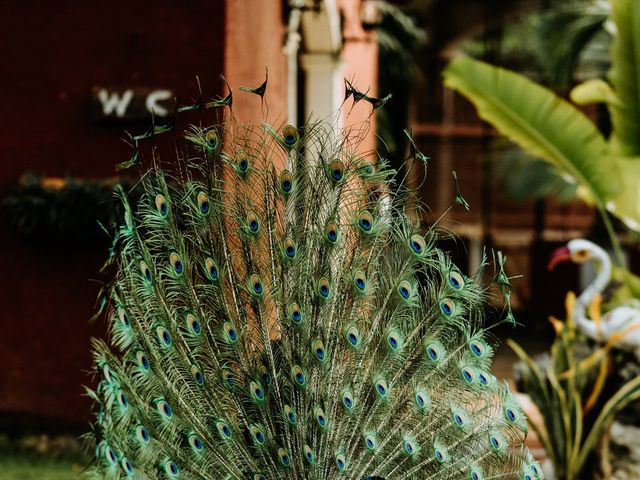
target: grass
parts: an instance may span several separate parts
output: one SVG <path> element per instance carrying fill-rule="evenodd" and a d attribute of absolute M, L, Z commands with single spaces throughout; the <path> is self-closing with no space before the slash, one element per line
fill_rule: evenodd
<path fill-rule="evenodd" d="M 0 454 L 0 477 L 3 480 L 73 480 L 79 478 L 85 466 L 66 459 L 58 459 L 46 458 L 21 454 L 12 455 L 4 454 Z"/>

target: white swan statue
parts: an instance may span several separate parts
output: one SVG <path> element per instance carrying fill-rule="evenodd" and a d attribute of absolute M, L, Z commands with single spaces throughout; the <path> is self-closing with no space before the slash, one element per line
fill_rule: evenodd
<path fill-rule="evenodd" d="M 586 263 L 592 261 L 598 265 L 598 272 L 594 280 L 580 295 L 575 302 L 573 318 L 579 329 L 587 336 L 595 341 L 606 342 L 611 339 L 614 334 L 621 334 L 621 338 L 615 343 L 618 348 L 634 352 L 640 357 L 640 309 L 631 305 L 622 305 L 604 314 L 600 325 L 587 317 L 587 310 L 596 295 L 602 292 L 610 281 L 612 270 L 612 262 L 606 251 L 592 242 L 584 239 L 576 239 L 571 241 L 565 246 L 559 248 L 553 252 L 547 268 L 551 271 L 559 263 L 566 261 L 572 261 L 576 263 Z"/>

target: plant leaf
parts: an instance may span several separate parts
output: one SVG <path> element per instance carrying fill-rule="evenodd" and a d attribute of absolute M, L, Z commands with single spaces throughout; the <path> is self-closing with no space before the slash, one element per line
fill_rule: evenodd
<path fill-rule="evenodd" d="M 612 152 L 625 156 L 635 156 L 640 155 L 640 12 L 636 0 L 611 0 L 612 17 L 617 29 L 611 49 L 612 67 L 608 76 L 619 101 L 609 105 L 613 127 L 613 131 L 610 139 Z"/>
<path fill-rule="evenodd" d="M 615 103 L 617 100 L 616 96 L 610 85 L 605 81 L 601 79 L 593 79 L 582 83 L 573 88 L 570 93 L 570 97 L 573 102 L 579 105 L 585 105 L 599 103 Z"/>
<path fill-rule="evenodd" d="M 595 421 L 587 437 L 584 442 L 578 461 L 578 467 L 582 467 L 587 458 L 589 452 L 595 448 L 604 430 L 610 423 L 615 415 L 630 403 L 640 398 L 640 377 L 636 377 L 621 387 L 609 400 L 604 406 Z"/>
<path fill-rule="evenodd" d="M 446 85 L 462 93 L 476 106 L 479 116 L 490 123 L 502 133 L 533 155 L 545 160 L 572 177 L 584 188 L 577 190 L 584 200 L 604 205 L 604 199 L 611 197 L 617 189 L 612 174 L 613 165 L 606 161 L 606 141 L 593 123 L 579 110 L 547 89 L 516 73 L 466 57 L 458 57 L 451 61 L 444 73 Z"/>

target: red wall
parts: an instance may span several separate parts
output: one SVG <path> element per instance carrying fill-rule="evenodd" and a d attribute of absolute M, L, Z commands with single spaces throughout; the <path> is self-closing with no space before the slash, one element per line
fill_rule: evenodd
<path fill-rule="evenodd" d="M 121 140 L 124 128 L 132 125 L 95 123 L 90 116 L 91 87 L 95 85 L 124 85 L 170 88 L 181 98 L 196 97 L 195 75 L 199 75 L 205 92 L 211 97 L 221 92 L 218 76 L 223 70 L 225 2 L 199 0 L 171 1 L 111 0 L 107 2 L 82 2 L 73 0 L 44 2 L 23 0 L 19 2 L 0 2 L 0 200 L 25 170 L 52 176 L 96 177 L 113 176 L 115 163 L 128 159 L 129 149 Z M 104 324 L 88 325 L 99 286 L 92 281 L 106 256 L 106 245 L 75 241 L 24 241 L 0 223 L 0 249 L 4 274 L 0 278 L 0 416 L 17 417 L 16 413 L 79 421 L 86 419 L 89 403 L 82 395 L 81 384 L 90 381 L 84 372 L 90 364 L 89 336 L 101 334 Z"/>

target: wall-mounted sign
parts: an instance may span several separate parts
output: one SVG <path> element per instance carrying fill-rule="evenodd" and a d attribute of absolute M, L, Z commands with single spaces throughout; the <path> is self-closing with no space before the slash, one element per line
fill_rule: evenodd
<path fill-rule="evenodd" d="M 173 116 L 175 110 L 174 93 L 167 89 L 152 89 L 144 87 L 94 87 L 92 91 L 92 116 L 96 119 L 132 120 L 149 119 L 153 114 L 157 117 L 168 117 Z"/>

